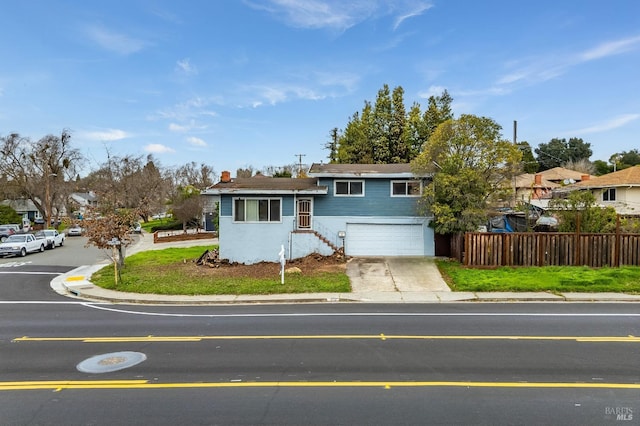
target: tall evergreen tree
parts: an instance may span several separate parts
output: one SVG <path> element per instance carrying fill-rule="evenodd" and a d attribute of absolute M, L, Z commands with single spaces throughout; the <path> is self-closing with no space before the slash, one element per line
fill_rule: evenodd
<path fill-rule="evenodd" d="M 407 142 L 405 138 L 406 134 L 405 130 L 407 119 L 407 115 L 405 110 L 403 97 L 404 91 L 402 87 L 398 86 L 392 91 L 392 104 L 391 119 L 389 129 L 389 150 L 390 154 L 387 163 L 404 163 L 409 162 L 410 158 L 408 156 L 409 151 Z"/>
<path fill-rule="evenodd" d="M 391 149 L 390 151 L 391 139 L 390 131 L 392 116 L 392 102 L 389 87 L 386 83 L 378 92 L 375 105 L 373 110 L 372 121 L 373 126 L 372 131 L 373 159 L 373 163 L 389 163 L 391 156 Z"/>
<path fill-rule="evenodd" d="M 414 103 L 408 113 L 404 105 L 404 90 L 400 85 L 391 91 L 386 83 L 378 92 L 374 106 L 366 100 L 361 113 L 357 112 L 353 114 L 344 130 L 337 138 L 337 148 L 334 155 L 332 141 L 324 145 L 330 152 L 329 158 L 331 162 L 346 163 L 408 163 L 421 152 L 423 146 L 438 125 L 454 117 L 451 108 L 452 99 L 446 90 L 439 96 L 431 96 L 428 101 L 428 109 L 422 113 L 420 104 Z"/>

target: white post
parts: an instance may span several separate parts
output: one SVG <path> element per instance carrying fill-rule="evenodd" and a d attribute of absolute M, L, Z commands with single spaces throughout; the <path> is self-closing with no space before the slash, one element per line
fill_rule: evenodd
<path fill-rule="evenodd" d="M 281 249 L 279 253 L 279 258 L 281 266 L 281 284 L 284 284 L 284 272 L 286 260 L 285 259 L 285 252 L 284 245 L 281 245 Z"/>

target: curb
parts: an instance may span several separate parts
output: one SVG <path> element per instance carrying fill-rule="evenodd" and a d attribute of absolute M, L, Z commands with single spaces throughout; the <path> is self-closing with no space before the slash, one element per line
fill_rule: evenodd
<path fill-rule="evenodd" d="M 640 303 L 640 295 L 633 295 L 622 293 L 568 293 L 564 294 L 538 293 L 503 293 L 499 292 L 485 293 L 461 292 L 388 292 L 366 293 L 328 293 L 256 295 L 180 296 L 131 293 L 103 289 L 90 282 L 88 277 L 106 265 L 81 266 L 51 280 L 51 288 L 62 295 L 86 300 L 119 304 L 174 305 L 215 305 L 238 304 L 271 304 L 364 303 L 413 303 L 417 304 L 434 303 L 542 303 L 576 302 L 587 303 L 609 302 L 614 303 Z"/>

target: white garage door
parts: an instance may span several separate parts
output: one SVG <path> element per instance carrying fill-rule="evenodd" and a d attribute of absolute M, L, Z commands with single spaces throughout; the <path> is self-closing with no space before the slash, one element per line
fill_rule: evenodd
<path fill-rule="evenodd" d="M 347 255 L 354 256 L 420 256 L 425 254 L 423 229 L 422 225 L 416 224 L 347 224 L 347 228 L 345 245 Z"/>

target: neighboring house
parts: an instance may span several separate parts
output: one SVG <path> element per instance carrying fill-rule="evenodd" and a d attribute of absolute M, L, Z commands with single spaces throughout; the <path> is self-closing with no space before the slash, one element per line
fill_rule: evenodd
<path fill-rule="evenodd" d="M 577 182 L 595 177 L 584 173 L 560 167 L 557 167 L 533 174 L 526 173 L 516 176 L 513 182 L 513 186 L 515 190 L 515 198 L 516 204 L 528 205 L 540 213 L 547 210 L 549 205 L 549 201 L 553 198 L 554 191 L 559 189 L 565 186 L 574 184 Z"/>
<path fill-rule="evenodd" d="M 98 198 L 95 193 L 90 191 L 85 193 L 73 193 L 69 196 L 71 201 L 77 208 L 77 210 L 80 214 L 85 215 L 88 209 L 97 207 Z"/>
<path fill-rule="evenodd" d="M 22 216 L 23 220 L 27 220 L 32 223 L 38 221 L 44 220 L 42 215 L 35 205 L 32 200 L 26 199 L 16 199 L 14 200 L 6 200 L 2 201 L 2 204 L 7 205 L 14 209 L 18 214 Z"/>
<path fill-rule="evenodd" d="M 417 206 L 426 177 L 417 178 L 411 173 L 409 164 L 313 164 L 307 174 L 309 178 L 268 178 L 262 177 L 231 179 L 229 172 L 223 172 L 221 181 L 201 194 L 219 201 L 219 227 L 220 257 L 242 263 L 254 263 L 262 261 L 278 262 L 281 246 L 285 247 L 286 257 L 290 259 L 303 257 L 312 253 L 327 255 L 344 248 L 346 254 L 352 256 L 434 256 L 434 231 L 428 226 L 430 219 L 418 213 Z"/>
<path fill-rule="evenodd" d="M 586 174 L 581 172 L 560 167 L 557 167 L 536 173 L 542 176 L 542 179 L 561 185 L 567 185 L 582 181 L 583 180 L 595 177 L 595 176 Z"/>
<path fill-rule="evenodd" d="M 530 174 L 527 173 L 516 176 L 515 181 L 516 201 L 527 203 L 532 200 L 539 200 L 551 198 L 553 189 L 561 186 L 560 184 L 544 179 L 543 174 Z"/>
<path fill-rule="evenodd" d="M 640 166 L 634 166 L 622 170 L 596 177 L 585 179 L 578 183 L 561 188 L 554 191 L 555 196 L 561 197 L 572 191 L 579 190 L 589 190 L 594 194 L 597 203 L 601 206 L 610 206 L 614 208 L 618 214 L 625 215 L 640 215 Z"/>

